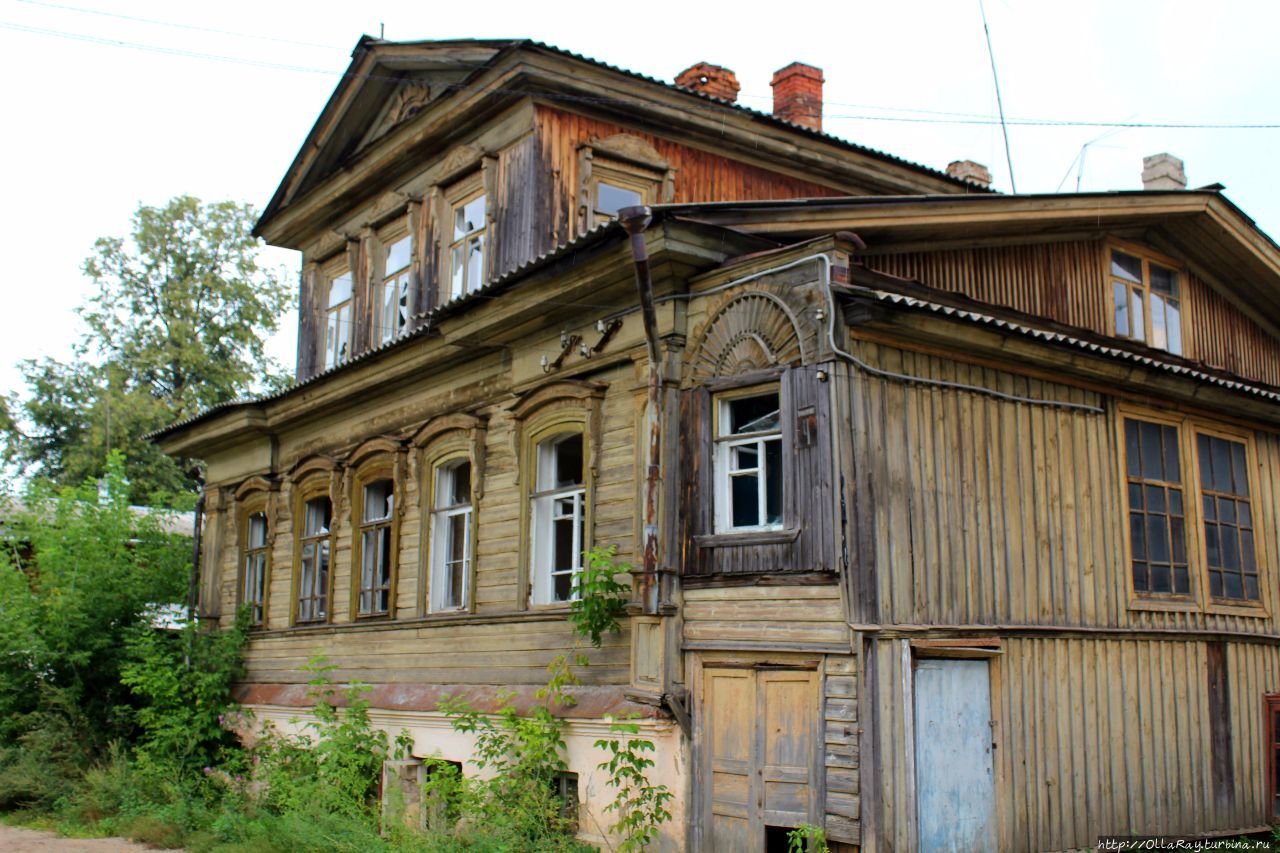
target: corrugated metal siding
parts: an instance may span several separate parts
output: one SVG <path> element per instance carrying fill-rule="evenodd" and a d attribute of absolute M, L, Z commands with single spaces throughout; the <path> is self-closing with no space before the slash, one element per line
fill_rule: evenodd
<path fill-rule="evenodd" d="M 1003 653 L 992 664 L 1001 849 L 1012 851 L 1061 850 L 1091 846 L 1105 834 L 1186 834 L 1257 826 L 1267 821 L 1263 693 L 1278 688 L 1280 649 L 1272 645 L 1240 643 L 1229 646 L 1235 786 L 1233 808 L 1224 810 L 1215 803 L 1210 762 L 1210 711 L 1206 688 L 1207 643 L 1185 640 L 1006 638 Z M 910 851 L 914 842 L 914 813 L 909 730 L 911 676 L 901 639 L 877 642 L 874 665 L 879 686 L 877 741 L 884 783 L 881 850 Z"/>
<path fill-rule="evenodd" d="M 1022 246 L 979 248 L 862 256 L 869 268 L 992 304 L 1004 306 L 1100 334 L 1109 334 L 1110 291 L 1104 278 L 1101 241 L 1078 241 Z M 1266 332 L 1197 276 L 1188 276 L 1183 323 L 1187 354 L 1193 359 L 1256 381 L 1280 386 L 1280 341 Z"/>
<path fill-rule="evenodd" d="M 873 496 L 873 568 L 880 600 L 880 623 L 1091 626 L 1167 629 L 1202 629 L 1255 633 L 1275 632 L 1276 618 L 1130 610 L 1123 532 L 1127 519 L 1122 490 L 1115 410 L 1103 415 L 1021 404 L 969 392 L 888 381 L 856 371 L 843 376 L 851 395 L 855 459 Z M 856 350 L 867 362 L 896 372 L 966 383 L 1031 398 L 1103 405 L 1106 401 L 1093 392 L 860 341 Z M 1280 444 L 1273 434 L 1257 433 L 1256 511 L 1262 518 L 1266 564 L 1280 567 L 1276 544 L 1280 527 L 1276 498 L 1280 480 Z"/>

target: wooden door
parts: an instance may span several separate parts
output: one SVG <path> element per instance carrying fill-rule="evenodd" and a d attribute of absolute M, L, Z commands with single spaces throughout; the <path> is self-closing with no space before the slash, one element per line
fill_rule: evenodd
<path fill-rule="evenodd" d="M 995 790 L 993 765 L 989 665 L 985 660 L 949 659 L 922 659 L 916 662 L 914 686 L 915 720 L 916 801 L 919 848 L 920 852 L 996 850 Z"/>
<path fill-rule="evenodd" d="M 814 769 L 817 760 L 818 696 L 817 674 L 807 669 L 704 668 L 700 755 L 703 767 L 703 850 L 755 853 L 765 850 L 766 827 L 794 827 L 814 820 L 816 797 Z"/>

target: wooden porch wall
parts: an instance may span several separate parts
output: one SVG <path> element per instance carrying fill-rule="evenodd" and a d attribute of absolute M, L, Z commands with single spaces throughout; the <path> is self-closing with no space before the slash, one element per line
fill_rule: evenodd
<path fill-rule="evenodd" d="M 353 626 L 350 617 L 353 526 L 350 488 L 335 509 L 335 536 L 331 562 L 334 573 L 331 628 L 287 630 L 290 616 L 295 526 L 292 485 L 283 482 L 277 497 L 268 591 L 267 633 L 251 635 L 246 651 L 247 683 L 306 682 L 308 675 L 300 670 L 314 654 L 324 654 L 339 667 L 334 678 L 429 683 L 542 683 L 551 657 L 581 644 L 562 614 L 548 621 L 534 620 L 519 600 L 521 485 L 516 484 L 516 439 L 508 394 L 477 410 L 487 420 L 484 493 L 476 505 L 478 532 L 475 555 L 475 617 L 449 615 L 420 618 L 423 580 L 421 482 L 424 475 L 415 461 L 406 460 L 397 554 L 396 619 Z M 610 384 L 601 405 L 600 465 L 594 488 L 594 543 L 618 546 L 618 559 L 635 562 L 636 449 L 635 441 L 637 393 L 630 361 L 591 378 Z M 395 408 L 375 406 L 335 412 L 324 424 L 282 437 L 280 451 L 283 470 L 312 452 L 343 452 L 325 444 L 329 436 L 366 437 L 409 429 L 421 412 L 450 410 L 441 400 L 457 390 L 439 376 L 430 385 L 399 394 Z M 239 571 L 239 517 L 231 500 L 226 510 L 213 516 L 218 527 L 213 541 L 221 542 L 214 561 L 221 616 L 228 621 L 235 612 Z M 629 628 L 592 654 L 592 666 L 582 674 L 589 683 L 622 683 L 628 678 Z M 507 616 L 505 624 L 484 624 Z"/>
<path fill-rule="evenodd" d="M 937 289 L 963 294 L 980 301 L 1007 307 L 1104 335 L 1109 334 L 1110 289 L 1104 277 L 1102 241 L 1079 241 L 1020 246 L 994 247 L 862 256 L 869 268 L 913 280 Z M 1201 279 L 1190 274 L 1185 294 L 1183 328 L 1187 352 L 1192 359 L 1270 385 L 1280 385 L 1280 341 L 1266 332 Z"/>
<path fill-rule="evenodd" d="M 1259 826 L 1267 822 L 1265 719 L 1261 695 L 1280 689 L 1280 647 L 1255 643 L 1227 644 L 1227 678 L 1231 692 L 1232 783 L 1225 801 L 1214 782 L 1212 742 L 1214 727 L 1206 675 L 1211 643 L 1197 641 L 1102 638 L 1005 638 L 1004 653 L 991 662 L 999 833 L 1002 851 L 1061 850 L 1092 847 L 1099 835 L 1184 834 Z M 875 660 L 868 662 L 878 683 L 876 745 L 883 788 L 877 833 L 880 851 L 914 850 L 915 827 L 910 700 L 912 677 L 901 639 L 873 642 Z"/>
<path fill-rule="evenodd" d="M 1128 563 L 1122 536 L 1127 519 L 1122 489 L 1115 409 L 1099 414 L 1027 405 L 969 392 L 883 380 L 842 364 L 837 381 L 849 388 L 859 500 L 871 495 L 871 506 L 858 515 L 857 588 L 876 592 L 854 598 L 854 621 L 885 624 L 1100 627 L 1142 630 L 1203 630 L 1260 634 L 1277 633 L 1275 579 L 1280 567 L 1280 511 L 1280 440 L 1273 433 L 1255 433 L 1258 467 L 1251 473 L 1255 508 L 1263 532 L 1267 617 L 1129 610 Z M 1025 397 L 1106 406 L 1108 402 L 1093 392 L 859 341 L 855 351 L 867 362 L 891 371 L 975 385 Z"/>

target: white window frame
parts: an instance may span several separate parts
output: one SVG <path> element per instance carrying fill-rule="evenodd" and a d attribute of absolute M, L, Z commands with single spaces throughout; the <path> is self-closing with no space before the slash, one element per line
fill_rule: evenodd
<path fill-rule="evenodd" d="M 267 579 L 270 545 L 269 519 L 264 509 L 248 511 L 245 515 L 245 528 L 243 554 L 243 571 L 241 583 L 241 605 L 251 606 L 250 625 L 257 627 L 265 626 L 267 614 Z M 253 534 L 256 520 L 260 520 L 262 536 L 262 542 L 255 542 Z"/>
<path fill-rule="evenodd" d="M 412 302 L 411 274 L 414 248 L 411 234 L 403 234 L 383 242 L 383 273 L 381 282 L 377 290 L 377 300 L 375 304 L 375 322 L 374 337 L 378 344 L 386 343 L 403 334 L 408 328 L 413 307 Z M 405 265 L 393 269 L 387 268 L 387 260 L 392 250 L 402 243 L 408 243 L 408 249 Z M 393 294 L 395 298 L 388 300 L 388 294 Z"/>
<path fill-rule="evenodd" d="M 737 526 L 733 524 L 733 502 L 732 480 L 738 476 L 755 474 L 757 478 L 757 519 L 767 519 L 768 480 L 770 473 L 767 463 L 767 445 L 776 441 L 783 452 L 778 455 L 783 461 L 777 474 L 781 510 L 785 513 L 785 452 L 782 425 L 783 421 L 782 396 L 779 388 L 754 388 L 715 397 L 714 476 L 715 525 L 717 533 L 776 531 L 784 528 L 784 519 L 780 517 L 779 522 Z M 740 400 L 773 395 L 778 400 L 779 412 L 779 427 L 773 430 L 733 435 L 727 432 L 730 422 L 730 404 Z M 755 468 L 732 468 L 733 449 L 745 446 L 754 446 L 758 462 Z"/>
<path fill-rule="evenodd" d="M 572 430 L 551 435 L 536 444 L 535 489 L 531 496 L 531 535 L 532 603 L 536 605 L 554 605 L 565 604 L 577 597 L 574 580 L 582 571 L 584 561 L 583 552 L 586 548 L 586 436 L 581 430 Z M 582 440 L 583 470 L 578 483 L 556 487 L 554 483 L 558 447 L 575 435 Z M 571 564 L 566 568 L 554 567 L 555 538 L 554 527 L 556 521 L 572 522 L 573 540 Z M 571 594 L 566 598 L 556 598 L 554 578 L 569 575 Z M 568 513 L 563 508 L 564 502 L 568 502 Z"/>
<path fill-rule="evenodd" d="M 488 230 L 489 202 L 484 187 L 468 182 L 464 190 L 449 198 L 447 227 L 449 236 L 445 257 L 447 273 L 442 290 L 447 290 L 447 297 L 441 301 L 447 303 L 477 290 L 485 284 L 488 255 L 491 249 Z M 459 236 L 456 225 L 458 214 L 477 199 L 483 200 L 484 210 L 480 224 Z M 479 281 L 470 281 L 466 249 L 469 243 L 477 237 L 480 241 L 480 268 Z M 461 290 L 454 288 L 455 270 L 454 254 L 459 249 L 463 250 Z"/>
<path fill-rule="evenodd" d="M 430 547 L 431 559 L 429 612 L 445 612 L 466 610 L 469 606 L 468 591 L 473 556 L 474 482 L 474 469 L 468 456 L 455 456 L 441 461 L 435 467 Z M 452 584 L 451 563 L 457 563 L 448 559 L 452 543 L 451 534 L 454 529 L 453 520 L 459 516 L 463 517 L 462 528 L 463 532 L 461 586 L 456 595 L 457 603 L 449 604 L 448 597 Z M 463 464 L 470 468 L 471 485 L 466 504 L 445 504 L 453 492 L 453 478 Z"/>
<path fill-rule="evenodd" d="M 372 477 L 360 483 L 361 499 L 357 534 L 360 538 L 360 559 L 356 589 L 358 598 L 356 609 L 357 618 L 389 616 L 394 608 L 396 560 L 396 541 L 394 525 L 396 496 L 394 477 L 388 476 Z M 388 513 L 369 518 L 369 494 L 374 484 L 386 482 L 389 490 Z M 386 607 L 377 607 L 379 596 L 385 592 L 387 599 Z M 381 546 L 384 539 L 387 543 L 387 553 L 383 553 Z M 387 578 L 385 585 L 381 579 L 383 573 Z"/>
<path fill-rule="evenodd" d="M 350 360 L 352 353 L 352 344 L 354 301 L 354 278 L 350 268 L 345 266 L 335 270 L 333 274 L 327 276 L 324 345 L 324 368 L 328 369 L 336 367 Z M 343 278 L 347 279 L 350 289 L 350 295 L 344 300 L 336 304 L 332 303 L 333 287 Z"/>
<path fill-rule="evenodd" d="M 301 524 L 298 543 L 299 565 L 298 591 L 295 600 L 296 615 L 295 621 L 301 624 L 322 623 L 328 621 L 330 610 L 333 545 L 332 540 L 333 516 L 332 499 L 326 494 L 314 494 L 302 500 L 300 514 Z M 322 500 L 328 505 L 329 525 L 317 531 L 310 531 L 307 526 L 310 504 Z M 303 600 L 313 602 L 316 610 L 308 615 L 303 615 Z M 312 557 L 307 556 L 307 548 L 312 548 Z"/>

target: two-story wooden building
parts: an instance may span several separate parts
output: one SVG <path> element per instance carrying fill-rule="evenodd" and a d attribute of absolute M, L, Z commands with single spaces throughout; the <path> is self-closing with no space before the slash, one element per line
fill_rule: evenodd
<path fill-rule="evenodd" d="M 824 825 L 833 843 L 870 850 L 1060 850 L 1092 845 L 1099 834 L 1223 833 L 1257 829 L 1274 819 L 1280 683 L 1280 248 L 1215 189 L 1020 196 L 991 194 L 965 163 L 945 175 L 820 133 L 821 72 L 795 63 L 775 76 L 773 116 L 736 106 L 733 73 L 701 63 L 668 84 L 526 41 L 391 43 L 366 39 L 258 225 L 267 241 L 303 252 L 297 385 L 285 392 L 208 411 L 157 436 L 166 450 L 207 461 L 201 610 L 212 621 L 249 604 L 255 617 L 241 699 L 263 718 L 286 720 L 305 705 L 306 660 L 323 652 L 346 677 L 371 683 L 375 722 L 414 735 L 417 753 L 465 761 L 470 746 L 436 709 L 447 693 L 490 707 L 506 689 L 529 703 L 551 657 L 575 645 L 565 614 L 583 549 L 609 545 L 640 566 L 651 427 L 656 418 L 658 554 L 638 585 L 657 592 L 592 659 L 566 736 L 583 837 L 601 839 L 609 822 L 595 741 L 610 714 L 637 712 L 659 751 L 655 775 L 678 794 L 663 849 L 766 851 L 800 822 Z M 637 280 L 651 288 L 656 328 L 647 336 Z"/>

